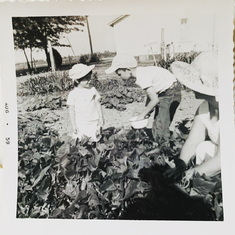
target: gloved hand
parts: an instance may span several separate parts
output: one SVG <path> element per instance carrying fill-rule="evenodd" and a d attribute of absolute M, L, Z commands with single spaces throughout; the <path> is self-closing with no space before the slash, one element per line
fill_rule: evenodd
<path fill-rule="evenodd" d="M 183 177 L 184 173 L 186 170 L 186 165 L 184 161 L 179 158 L 175 157 L 171 158 L 174 160 L 175 166 L 174 168 L 170 168 L 166 170 L 163 174 L 164 177 L 169 180 L 174 182 L 178 182 L 181 181 L 182 177 Z"/>

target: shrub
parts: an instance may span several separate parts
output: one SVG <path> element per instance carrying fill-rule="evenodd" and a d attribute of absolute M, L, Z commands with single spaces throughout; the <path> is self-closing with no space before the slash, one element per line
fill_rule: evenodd
<path fill-rule="evenodd" d="M 90 59 L 89 62 L 94 63 L 95 62 L 99 62 L 100 60 L 100 54 L 96 53 L 92 54 Z"/>
<path fill-rule="evenodd" d="M 185 62 L 190 64 L 195 58 L 196 56 L 200 54 L 200 52 L 192 51 L 191 52 L 183 53 L 178 53 L 175 58 L 176 61 L 180 61 Z"/>
<path fill-rule="evenodd" d="M 18 95 L 30 95 L 41 94 L 45 94 L 57 91 L 64 91 L 69 90 L 73 87 L 73 83 L 71 79 L 69 79 L 68 74 L 65 72 L 58 72 L 52 73 L 53 72 L 45 74 L 37 75 L 39 76 L 29 78 L 28 80 L 20 84 L 18 90 Z"/>
<path fill-rule="evenodd" d="M 157 64 L 157 66 L 167 69 L 169 69 L 172 62 L 173 63 L 175 61 L 180 61 L 185 62 L 190 64 L 200 52 L 192 51 L 190 52 L 185 52 L 176 54 L 175 58 L 171 59 L 172 60 L 167 60 L 161 59 Z"/>
<path fill-rule="evenodd" d="M 88 54 L 83 54 L 85 55 L 81 55 L 79 59 L 79 62 L 82 63 L 86 64 L 88 62 L 89 56 Z"/>

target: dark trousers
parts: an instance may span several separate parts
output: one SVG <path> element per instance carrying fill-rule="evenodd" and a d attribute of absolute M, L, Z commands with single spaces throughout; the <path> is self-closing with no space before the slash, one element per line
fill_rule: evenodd
<path fill-rule="evenodd" d="M 163 92 L 158 95 L 159 99 L 159 103 L 156 105 L 155 110 L 154 119 L 152 129 L 152 133 L 154 138 L 156 142 L 161 143 L 165 141 L 169 140 L 170 134 L 170 130 L 169 128 L 174 117 L 176 110 L 179 105 L 181 101 L 181 87 L 178 83 L 174 83 L 176 84 L 172 87 Z M 150 101 L 147 99 L 146 104 Z"/>

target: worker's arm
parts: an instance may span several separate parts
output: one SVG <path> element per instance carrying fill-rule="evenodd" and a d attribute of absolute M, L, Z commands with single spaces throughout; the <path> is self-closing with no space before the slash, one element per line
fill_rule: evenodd
<path fill-rule="evenodd" d="M 147 114 L 148 114 L 154 109 L 157 104 L 158 104 L 159 100 L 158 96 L 153 87 L 152 86 L 145 89 L 145 90 L 147 94 L 149 101 L 148 103 L 142 112 L 138 115 L 138 119 L 136 120 L 141 120 L 145 118 Z"/>
<path fill-rule="evenodd" d="M 202 122 L 201 121 L 198 115 L 196 114 L 191 130 L 187 139 L 181 151 L 180 158 L 181 159 L 188 165 L 189 162 L 192 157 L 195 156 L 197 146 L 202 142 L 205 140 L 206 134 L 206 129 Z"/>

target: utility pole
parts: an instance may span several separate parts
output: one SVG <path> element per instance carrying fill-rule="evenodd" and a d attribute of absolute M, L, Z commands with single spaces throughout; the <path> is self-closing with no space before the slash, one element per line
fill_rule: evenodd
<path fill-rule="evenodd" d="M 93 54 L 92 42 L 91 37 L 90 28 L 89 27 L 88 16 L 86 16 L 86 20 L 88 33 L 90 47 L 91 53 L 92 56 Z"/>

